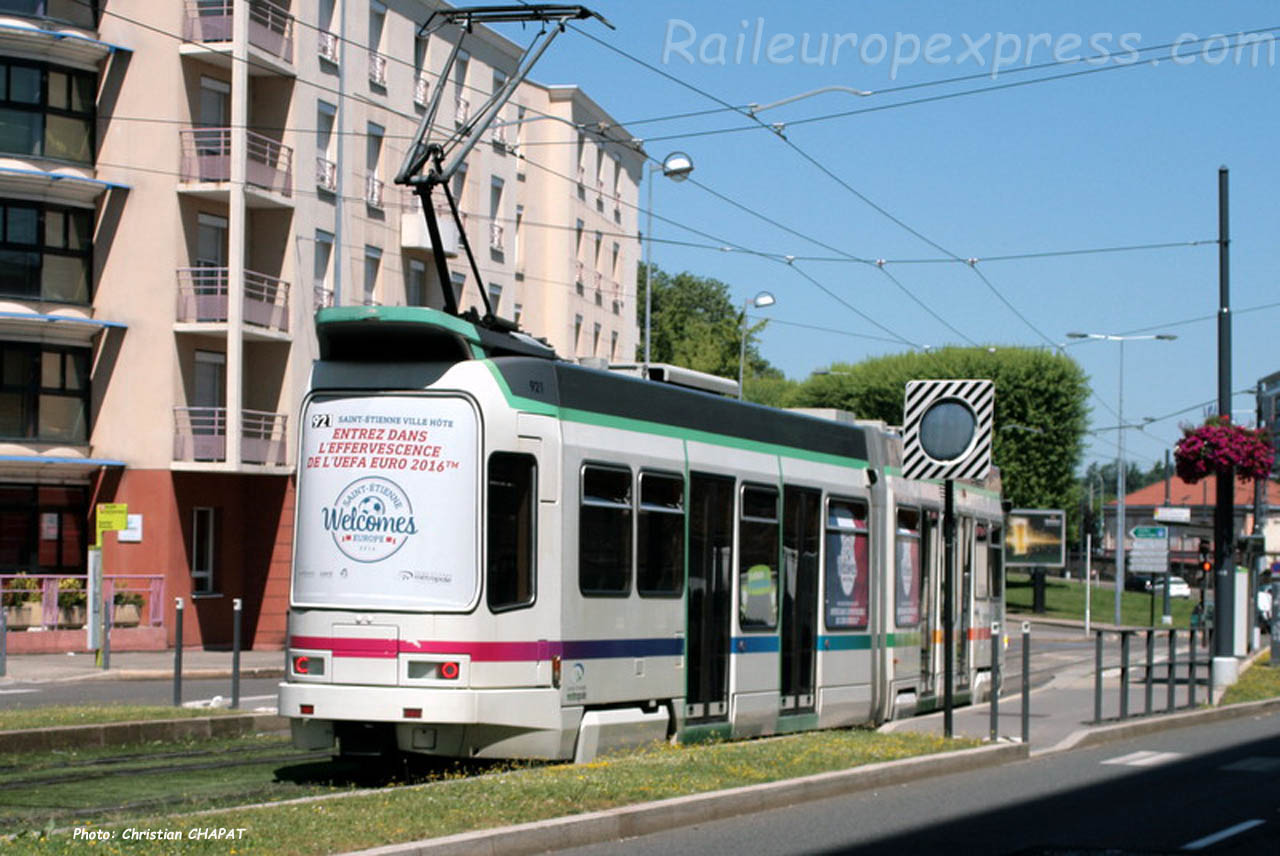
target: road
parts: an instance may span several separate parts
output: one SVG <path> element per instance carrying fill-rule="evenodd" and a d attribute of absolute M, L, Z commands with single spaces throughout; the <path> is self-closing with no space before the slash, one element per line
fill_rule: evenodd
<path fill-rule="evenodd" d="M 562 856 L 669 856 L 673 853 L 697 853 L 701 856 L 792 856 L 796 854 L 891 856 L 919 853 L 1037 856 L 1153 854 L 1183 852 L 1228 853 L 1237 856 L 1280 853 L 1280 713 L 1175 730 L 1092 748 L 1044 755 L 996 769 L 954 775 L 866 793 L 799 805 L 626 841 L 562 851 Z"/>
<path fill-rule="evenodd" d="M 173 702 L 173 683 L 168 680 L 88 679 L 73 681 L 49 682 L 10 682 L 0 687 L 0 708 L 28 708 L 52 705 L 72 705 L 106 703 L 122 703 L 167 705 Z M 248 678 L 240 680 L 241 709 L 251 710 L 261 707 L 275 708 L 279 678 Z M 230 678 L 220 679 L 185 679 L 182 684 L 182 700 L 186 703 L 211 699 L 217 695 L 229 700 L 231 693 Z"/>

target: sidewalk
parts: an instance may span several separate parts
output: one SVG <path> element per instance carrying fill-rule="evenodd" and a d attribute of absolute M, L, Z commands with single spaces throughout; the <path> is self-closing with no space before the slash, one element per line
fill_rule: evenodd
<path fill-rule="evenodd" d="M 95 665 L 94 653 L 8 655 L 5 660 L 6 674 L 0 678 L 0 687 L 14 683 L 85 680 L 138 679 L 173 679 L 174 650 L 163 651 L 111 653 L 109 671 Z M 232 652 L 192 648 L 183 650 L 182 672 L 183 678 L 229 678 L 232 672 Z M 282 650 L 240 651 L 240 673 L 242 678 L 283 677 L 285 654 Z"/>

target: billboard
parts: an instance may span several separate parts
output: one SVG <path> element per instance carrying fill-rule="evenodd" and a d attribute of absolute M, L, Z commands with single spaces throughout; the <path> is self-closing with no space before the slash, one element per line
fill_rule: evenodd
<path fill-rule="evenodd" d="M 1006 516 L 1005 567 L 1062 568 L 1065 564 L 1065 513 L 1061 510 L 1014 509 Z"/>

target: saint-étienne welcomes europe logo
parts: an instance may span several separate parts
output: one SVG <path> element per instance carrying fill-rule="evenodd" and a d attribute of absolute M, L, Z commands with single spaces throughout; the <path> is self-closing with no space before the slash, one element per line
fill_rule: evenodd
<path fill-rule="evenodd" d="M 334 506 L 321 508 L 323 528 L 332 534 L 335 543 L 344 554 L 353 560 L 366 563 L 384 560 L 397 552 L 418 529 L 408 496 L 400 486 L 385 477 L 363 477 L 351 483 L 340 493 Z"/>

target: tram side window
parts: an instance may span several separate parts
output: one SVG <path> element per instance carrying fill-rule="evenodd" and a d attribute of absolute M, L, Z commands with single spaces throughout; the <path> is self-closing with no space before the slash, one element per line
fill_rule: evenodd
<path fill-rule="evenodd" d="M 639 478 L 640 503 L 637 525 L 637 590 L 641 596 L 674 597 L 682 595 L 684 580 L 684 483 L 682 477 L 653 473 L 642 473 Z"/>
<path fill-rule="evenodd" d="M 740 521 L 739 589 L 740 623 L 743 630 L 770 630 L 776 628 L 778 611 L 778 563 L 779 549 L 778 492 L 775 488 L 752 486 L 742 488 L 742 505 Z"/>
<path fill-rule="evenodd" d="M 536 460 L 532 455 L 498 452 L 490 455 L 488 477 L 487 563 L 487 598 L 490 609 L 495 612 L 532 604 L 535 597 L 535 564 Z"/>
<path fill-rule="evenodd" d="M 897 512 L 897 521 L 895 551 L 895 618 L 897 626 L 904 627 L 920 623 L 920 557 L 921 551 L 920 528 L 920 513 L 917 509 L 899 508 Z"/>
<path fill-rule="evenodd" d="M 828 503 L 825 564 L 825 622 L 828 630 L 851 630 L 867 628 L 869 620 L 869 604 L 870 554 L 868 512 L 866 503 L 832 499 Z"/>
<path fill-rule="evenodd" d="M 584 595 L 605 596 L 626 596 L 630 591 L 632 490 L 631 473 L 626 469 L 586 466 L 582 473 L 582 490 L 579 523 L 579 588 Z"/>

